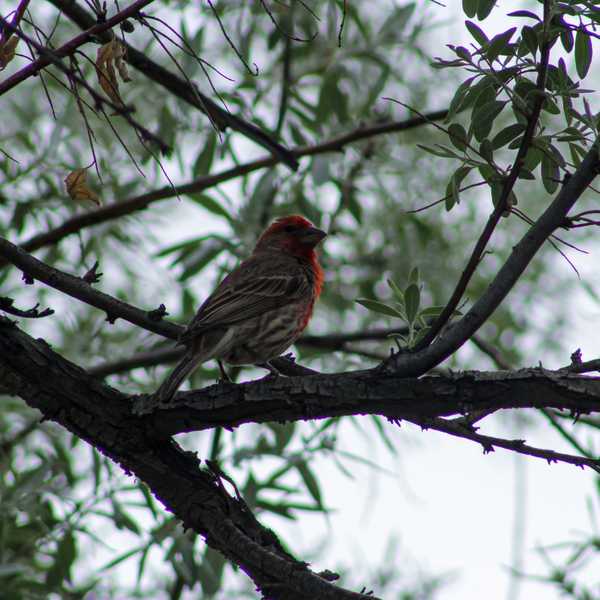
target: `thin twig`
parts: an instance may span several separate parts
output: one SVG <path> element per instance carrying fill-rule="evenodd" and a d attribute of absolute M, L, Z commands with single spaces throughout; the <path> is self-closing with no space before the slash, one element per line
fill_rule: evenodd
<path fill-rule="evenodd" d="M 440 418 L 426 419 L 406 419 L 425 429 L 431 429 L 478 443 L 482 446 L 484 453 L 493 452 L 496 447 L 506 449 L 521 454 L 546 460 L 549 464 L 560 462 L 577 466 L 582 468 L 588 467 L 600 474 L 600 459 L 578 456 L 557 452 L 553 450 L 534 447 L 527 445 L 523 439 L 511 440 L 480 434 L 473 428 L 466 427 L 459 423 Z"/>
<path fill-rule="evenodd" d="M 55 65 L 55 60 L 71 55 L 75 50 L 85 43 L 90 41 L 92 37 L 112 28 L 115 25 L 134 15 L 143 7 L 155 0 L 137 0 L 125 9 L 117 13 L 112 17 L 103 22 L 97 23 L 63 45 L 55 49 L 46 49 L 46 53 L 38 51 L 40 57 L 2 82 L 0 82 L 0 96 L 29 77 L 36 74 L 42 69 L 54 63 Z M 1 22 L 5 22 L 3 18 Z"/>
<path fill-rule="evenodd" d="M 548 30 L 550 15 L 549 0 L 544 0 L 544 37 L 541 47 L 541 54 L 536 87 L 540 92 L 535 98 L 530 116 L 517 154 L 508 176 L 505 180 L 499 200 L 475 246 L 470 258 L 446 306 L 425 335 L 417 345 L 415 351 L 423 350 L 435 339 L 454 313 L 461 300 L 470 280 L 480 262 L 486 247 L 507 206 L 507 202 L 523 165 L 534 135 L 545 99 L 543 92 L 545 90 L 550 51 L 553 42 L 548 39 Z"/>
<path fill-rule="evenodd" d="M 45 57 L 55 66 L 68 76 L 72 76 L 77 83 L 85 89 L 99 106 L 106 105 L 123 117 L 130 125 L 140 133 L 144 139 L 157 144 L 163 153 L 169 152 L 170 148 L 159 138 L 133 119 L 130 114 L 132 111 L 131 107 L 122 106 L 105 97 L 100 94 L 83 79 L 72 72 L 68 67 L 64 65 L 61 59 L 55 55 L 53 51 L 38 43 L 30 37 L 18 30 L 13 30 L 15 34 L 35 48 L 38 53 Z M 0 16 L 0 22 L 2 22 L 7 26 L 11 26 Z M 148 2 L 152 0 L 138 0 Z"/>

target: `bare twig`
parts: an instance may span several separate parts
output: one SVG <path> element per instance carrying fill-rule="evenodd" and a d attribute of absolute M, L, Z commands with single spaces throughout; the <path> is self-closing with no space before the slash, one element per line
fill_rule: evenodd
<path fill-rule="evenodd" d="M 549 464 L 560 462 L 577 466 L 582 468 L 588 467 L 600 474 L 600 459 L 560 453 L 550 449 L 543 449 L 530 446 L 520 439 L 511 440 L 480 434 L 474 429 L 452 421 L 440 418 L 431 419 L 406 419 L 426 429 L 432 429 L 475 442 L 482 446 L 484 453 L 493 452 L 496 447 L 506 449 L 521 454 L 546 460 Z"/>
<path fill-rule="evenodd" d="M 55 311 L 53 309 L 47 308 L 42 311 L 38 310 L 39 304 L 36 304 L 33 308 L 24 310 L 14 306 L 14 301 L 12 298 L 4 297 L 0 297 L 0 311 L 2 311 L 17 317 L 26 318 L 41 318 L 52 315 Z"/>

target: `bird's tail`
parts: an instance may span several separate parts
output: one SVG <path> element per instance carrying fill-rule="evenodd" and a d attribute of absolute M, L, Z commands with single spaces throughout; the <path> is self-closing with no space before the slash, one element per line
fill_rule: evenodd
<path fill-rule="evenodd" d="M 189 350 L 174 369 L 166 378 L 158 389 L 156 393 L 161 402 L 169 402 L 182 383 L 202 361 L 202 356 Z"/>

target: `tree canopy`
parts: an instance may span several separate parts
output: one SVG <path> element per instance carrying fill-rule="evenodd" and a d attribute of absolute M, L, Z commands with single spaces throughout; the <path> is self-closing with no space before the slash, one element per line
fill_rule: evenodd
<path fill-rule="evenodd" d="M 580 478 L 599 477 L 600 459 L 594 439 L 600 427 L 600 360 L 564 343 L 583 301 L 600 310 L 598 278 L 578 271 L 580 252 L 596 251 L 600 115 L 594 89 L 594 51 L 598 52 L 600 9 L 592 0 L 503 3 L 481 0 L 448 3 L 312 1 L 267 2 L 135 0 L 127 4 L 94 0 L 20 1 L 2 8 L 0 35 L 0 279 L 0 463 L 0 587 L 9 598 L 238 597 L 284 599 L 432 598 L 444 586 L 444 575 L 433 573 L 408 582 L 389 564 L 365 581 L 353 579 L 351 561 L 336 573 L 325 551 L 303 557 L 276 525 L 286 519 L 299 529 L 314 513 L 326 518 L 339 499 L 320 466 L 326 462 L 350 477 L 355 464 L 378 466 L 350 448 L 359 434 L 394 455 L 408 425 L 462 439 L 483 449 L 582 468 Z M 214 286 L 250 252 L 259 234 L 275 217 L 300 213 L 329 233 L 320 257 L 326 273 L 324 290 L 309 328 L 277 365 L 283 376 L 273 379 L 252 368 L 231 368 L 233 383 L 220 382 L 215 361 L 202 364 L 172 403 L 163 404 L 152 394 L 183 349 L 173 343 Z M 598 554 L 598 532 L 589 531 L 540 577 L 558 592 L 578 600 L 597 597 L 599 583 L 581 575 Z M 522 421 L 517 438 L 496 433 L 507 413 Z M 441 39 L 442 23 L 458 19 L 464 40 Z M 556 432 L 554 447 L 542 448 L 534 440 L 541 425 Z M 596 336 L 582 330 L 581 346 L 599 352 Z"/>

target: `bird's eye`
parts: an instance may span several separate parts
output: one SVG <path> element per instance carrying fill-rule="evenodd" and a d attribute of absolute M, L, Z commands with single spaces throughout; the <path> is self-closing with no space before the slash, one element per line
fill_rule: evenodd
<path fill-rule="evenodd" d="M 287 233 L 292 233 L 296 231 L 297 227 L 293 225 L 287 225 L 286 227 L 285 225 L 284 231 Z"/>

